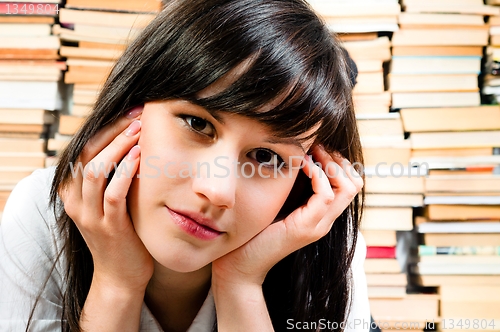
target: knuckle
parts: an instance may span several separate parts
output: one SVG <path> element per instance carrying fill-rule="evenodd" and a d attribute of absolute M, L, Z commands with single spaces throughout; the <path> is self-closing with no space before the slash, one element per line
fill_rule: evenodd
<path fill-rule="evenodd" d="M 91 183 L 95 183 L 99 182 L 99 174 L 96 174 L 95 169 L 92 167 L 90 167 L 90 164 L 87 164 L 84 170 L 84 179 L 89 182 Z"/>
<path fill-rule="evenodd" d="M 115 206 L 119 204 L 123 201 L 123 198 L 121 196 L 111 192 L 105 192 L 104 199 L 105 203 L 111 205 Z"/>
<path fill-rule="evenodd" d="M 132 136 L 127 135 L 127 133 L 128 129 L 124 130 L 120 131 L 122 132 L 117 132 L 115 137 L 114 138 L 110 143 L 110 145 L 121 146 L 125 145 L 129 142 L 132 137 Z"/>
<path fill-rule="evenodd" d="M 333 204 L 334 200 L 335 200 L 335 196 L 333 192 L 331 193 L 325 194 L 323 198 L 323 202 L 325 205 L 329 205 Z"/>

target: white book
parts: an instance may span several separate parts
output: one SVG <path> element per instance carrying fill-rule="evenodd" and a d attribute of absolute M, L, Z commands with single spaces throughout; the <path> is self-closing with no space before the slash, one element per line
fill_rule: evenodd
<path fill-rule="evenodd" d="M 25 36 L 0 36 L 0 44 L 2 48 L 8 48 L 31 49 L 59 49 L 60 45 L 59 37 L 55 36 L 28 37 Z"/>
<path fill-rule="evenodd" d="M 392 56 L 391 73 L 394 74 L 479 74 L 481 71 L 481 57 L 475 56 Z"/>
<path fill-rule="evenodd" d="M 426 222 L 421 224 L 417 228 L 419 233 L 500 233 L 500 222 Z"/>
<path fill-rule="evenodd" d="M 52 110 L 60 109 L 62 105 L 61 95 L 59 91 L 58 82 L 14 81 L 0 81 L 0 108 L 15 108 L 17 109 L 32 108 Z"/>
<path fill-rule="evenodd" d="M 429 165 L 429 169 L 444 169 L 461 168 L 465 168 L 471 166 L 491 165 L 496 164 L 500 164 L 500 155 L 492 155 L 488 156 L 477 156 L 455 157 L 415 157 L 411 158 L 411 162 L 418 163 L 426 163 Z M 497 134 L 500 143 L 500 132 Z"/>
<path fill-rule="evenodd" d="M 401 8 L 397 0 L 379 0 L 375 1 L 371 0 L 345 0 L 341 1 L 321 0 L 309 0 L 309 2 L 313 8 L 315 10 L 321 15 L 331 17 L 362 16 L 382 16 L 397 15 L 401 12 Z"/>
<path fill-rule="evenodd" d="M 403 93 L 393 93 L 392 98 L 392 108 L 414 108 L 437 107 L 457 107 L 480 106 L 481 101 L 479 92 L 407 92 Z"/>
<path fill-rule="evenodd" d="M 419 263 L 416 265 L 411 265 L 411 272 L 416 274 L 429 275 L 493 275 L 500 274 L 500 265 L 484 264 L 469 264 L 465 265 L 445 264 L 431 264 Z"/>
<path fill-rule="evenodd" d="M 6 23 L 2 23 L 0 26 L 0 36 L 21 36 L 32 37 L 49 36 L 51 33 L 51 26 L 48 24 L 26 24 Z"/>
<path fill-rule="evenodd" d="M 500 196 L 426 196 L 423 202 L 427 205 L 433 204 L 446 205 L 500 205 Z"/>
<path fill-rule="evenodd" d="M 7 99 L 13 97 L 18 97 L 20 96 L 38 98 L 56 98 L 59 94 L 59 89 L 58 82 L 50 82 L 28 81 L 0 81 L 0 99 Z"/>
<path fill-rule="evenodd" d="M 27 98 L 14 98 L 9 100 L 0 100 L 0 108 L 38 108 L 48 110 L 60 110 L 62 107 L 62 103 L 61 99 L 49 99 L 43 98 L 39 99 Z"/>
<path fill-rule="evenodd" d="M 360 24 L 352 23 L 354 24 L 342 23 L 331 23 L 327 25 L 328 29 L 333 32 L 338 33 L 364 33 L 369 32 L 388 31 L 393 32 L 399 30 L 399 27 L 397 23 L 374 23 Z"/>

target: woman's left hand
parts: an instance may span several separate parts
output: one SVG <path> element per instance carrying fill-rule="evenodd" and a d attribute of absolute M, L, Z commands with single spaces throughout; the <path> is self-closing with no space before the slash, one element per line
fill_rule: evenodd
<path fill-rule="evenodd" d="M 321 164 L 321 169 L 307 155 L 303 162 L 303 171 L 311 179 L 313 194 L 304 205 L 299 207 L 284 219 L 273 223 L 244 245 L 220 258 L 212 263 L 212 285 L 230 284 L 239 285 L 257 285 L 261 286 L 268 271 L 278 262 L 291 253 L 325 236 L 330 230 L 334 222 L 347 207 L 363 187 L 362 177 L 357 173 L 349 161 L 341 157 L 328 154 L 321 146 L 315 146 L 312 151 L 313 159 Z"/>

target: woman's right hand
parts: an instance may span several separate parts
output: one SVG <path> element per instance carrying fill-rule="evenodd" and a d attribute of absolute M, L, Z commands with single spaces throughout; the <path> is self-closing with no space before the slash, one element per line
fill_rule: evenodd
<path fill-rule="evenodd" d="M 140 147 L 136 144 L 140 135 L 141 124 L 139 120 L 143 106 L 134 109 L 118 121 L 101 129 L 95 136 L 88 141 L 72 169 L 79 170 L 59 192 L 66 212 L 75 223 L 83 237 L 93 257 L 94 271 L 92 283 L 127 292 L 144 292 L 153 272 L 153 259 L 136 233 L 127 210 L 126 198 L 133 178 L 139 165 Z M 116 169 L 114 176 L 107 186 L 109 170 Z"/>

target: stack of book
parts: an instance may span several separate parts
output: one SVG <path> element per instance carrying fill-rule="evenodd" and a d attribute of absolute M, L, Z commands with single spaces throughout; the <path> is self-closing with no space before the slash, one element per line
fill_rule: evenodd
<path fill-rule="evenodd" d="M 376 1 L 370 0 L 308 0 L 313 7 L 323 18 L 330 29 L 336 33 L 362 33 L 384 31 L 394 31 L 398 30 L 397 17 L 400 11 L 400 7 L 397 0 L 380 0 Z"/>
<path fill-rule="evenodd" d="M 324 20 L 331 30 L 339 36 L 344 42 L 344 46 L 356 63 L 358 70 L 357 84 L 354 89 L 354 98 L 357 113 L 388 113 L 390 105 L 390 94 L 385 91 L 384 83 L 383 62 L 390 61 L 390 40 L 386 37 L 378 37 L 379 32 L 392 32 L 398 30 L 397 17 L 400 12 L 400 6 L 397 0 L 357 0 L 353 1 L 341 0 L 309 0 L 312 6 Z"/>
<path fill-rule="evenodd" d="M 393 167 L 376 167 L 365 167 L 365 187 L 366 191 L 365 208 L 361 225 L 362 232 L 366 240 L 368 253 L 365 263 L 365 269 L 368 279 L 380 280 L 387 276 L 387 280 L 401 280 L 389 278 L 400 278 L 403 271 L 404 262 L 399 263 L 396 256 L 397 244 L 396 231 L 411 231 L 413 227 L 413 207 L 423 206 L 423 198 L 425 170 L 415 168 Z M 396 294 L 403 295 L 407 292 L 401 290 L 407 285 L 397 281 L 393 289 L 385 288 L 387 292 L 385 297 L 392 297 Z M 374 287 L 372 294 L 376 297 L 382 297 L 381 290 Z M 372 283 L 368 286 L 388 286 L 390 285 Z"/>
<path fill-rule="evenodd" d="M 15 184 L 36 169 L 45 166 L 45 143 L 52 124 L 56 122 L 62 103 L 59 82 L 66 64 L 59 60 L 58 52 L 60 44 L 59 38 L 51 34 L 51 27 L 59 10 L 59 0 L 46 0 L 41 3 L 11 1 L 7 2 L 0 2 L 0 212 L 2 211 L 6 198 Z"/>
<path fill-rule="evenodd" d="M 423 179 L 427 170 L 413 168 L 409 165 L 411 154 L 410 141 L 405 139 L 400 113 L 390 113 L 391 95 L 385 88 L 384 63 L 391 59 L 389 39 L 385 32 L 398 30 L 394 20 L 400 12 L 400 5 L 395 1 L 369 1 L 318 1 L 313 5 L 330 27 L 343 41 L 344 46 L 356 63 L 359 72 L 354 92 L 355 110 L 365 158 L 364 171 L 366 178 L 365 187 L 367 191 L 365 206 L 361 227 L 367 246 L 367 257 L 365 261 L 365 270 L 367 274 L 368 290 L 373 316 L 382 328 L 395 327 L 399 323 L 416 320 L 422 323 L 422 330 L 425 322 L 434 320 L 438 315 L 438 304 L 436 295 L 425 296 L 407 294 L 407 279 L 404 269 L 406 257 L 403 246 L 397 242 L 397 232 L 407 232 L 413 230 L 413 208 L 423 206 Z M 408 308 L 418 304 L 425 304 L 427 310 L 414 311 Z"/>
<path fill-rule="evenodd" d="M 476 106 L 480 105 L 480 96 L 478 86 L 478 75 L 481 71 L 482 47 L 488 44 L 488 27 L 484 21 L 484 15 L 498 15 L 500 8 L 484 5 L 483 0 L 466 0 L 462 1 L 444 0 L 403 0 L 404 11 L 399 18 L 400 30 L 395 32 L 392 39 L 393 51 L 391 70 L 388 81 L 390 90 L 392 94 L 392 109 L 418 107 L 441 107 Z"/>
<path fill-rule="evenodd" d="M 500 244 L 500 176 L 494 172 L 500 161 L 500 156 L 494 154 L 496 147 L 500 146 L 500 107 L 495 104 L 471 107 L 429 108 L 409 108 L 400 110 L 405 131 L 410 132 L 410 139 L 412 143 L 412 164 L 425 165 L 430 171 L 425 180 L 425 217 L 417 217 L 417 228 L 420 235 L 420 253 L 411 267 L 413 282 L 422 286 L 439 286 L 441 319 L 444 327 L 448 319 L 491 318 L 492 311 L 486 310 L 499 297 L 492 296 L 487 299 L 469 298 L 473 276 L 464 279 L 469 283 L 461 285 L 461 275 L 492 275 L 500 273 L 499 256 L 493 257 L 491 249 L 489 258 L 468 255 L 474 252 L 486 252 L 483 246 L 494 246 Z M 491 291 L 500 286 L 498 277 L 496 286 L 492 285 Z M 478 310 L 482 311 L 483 315 L 476 315 Z M 476 302 L 482 302 L 481 306 L 476 306 Z M 477 279 L 479 286 L 482 277 Z M 483 294 L 481 289 L 477 294 Z M 435 278 L 427 279 L 430 275 Z"/>
<path fill-rule="evenodd" d="M 55 25 L 53 31 L 60 36 L 63 45 L 60 52 L 62 56 L 67 58 L 68 70 L 65 75 L 64 82 L 73 86 L 72 97 L 69 114 L 61 115 L 58 132 L 55 138 L 49 141 L 49 150 L 59 151 L 65 144 L 70 136 L 76 132 L 92 108 L 101 87 L 106 79 L 116 60 L 123 52 L 129 42 L 138 35 L 143 28 L 153 19 L 162 6 L 161 0 L 135 1 L 129 0 L 123 1 L 67 0 L 65 8 L 61 9 L 59 17 L 60 25 Z"/>
<path fill-rule="evenodd" d="M 357 83 L 354 90 L 355 95 L 356 111 L 362 113 L 388 113 L 390 102 L 389 95 L 384 93 L 384 85 L 383 62 L 390 60 L 390 43 L 387 37 L 377 38 L 377 31 L 394 31 L 398 30 L 397 17 L 400 12 L 400 6 L 396 0 L 385 0 L 381 1 L 365 0 L 348 1 L 342 0 L 337 1 L 309 0 L 313 7 L 325 21 L 331 30 L 337 34 L 345 42 L 344 46 L 356 62 L 358 69 Z"/>
<path fill-rule="evenodd" d="M 367 255 L 364 268 L 367 276 L 368 290 L 373 316 L 378 323 L 392 327 L 398 322 L 406 320 L 413 317 L 394 315 L 394 307 L 402 308 L 413 303 L 410 296 L 406 294 L 407 279 L 403 269 L 405 257 L 397 257 L 397 252 L 401 253 L 404 249 L 397 241 L 397 231 L 411 231 L 413 227 L 413 207 L 422 206 L 425 170 L 420 177 L 416 173 L 421 170 L 413 169 L 408 166 L 410 158 L 410 145 L 404 138 L 403 128 L 399 113 L 387 113 L 376 118 L 372 115 L 365 117 L 358 115 L 358 126 L 363 144 L 365 156 L 365 187 L 366 191 L 365 208 L 361 225 L 361 229 L 367 245 Z M 404 313 L 397 308 L 398 313 Z"/>
<path fill-rule="evenodd" d="M 493 46 L 493 48 L 497 48 L 500 47 L 500 15 L 496 14 L 498 15 L 491 16 L 488 21 L 490 34 L 490 41 L 489 45 Z M 500 1 L 494 0 L 487 0 L 488 5 L 500 6 Z"/>
<path fill-rule="evenodd" d="M 383 114 L 389 112 L 391 101 L 391 97 L 389 92 L 385 91 L 384 79 L 383 64 L 391 59 L 390 46 L 390 42 L 387 36 L 379 37 L 375 34 L 368 33 L 364 34 L 342 35 L 340 36 L 344 41 L 343 45 L 355 62 L 358 69 L 358 75 L 354 89 L 353 101 L 354 100 L 356 114 Z"/>
<path fill-rule="evenodd" d="M 434 193 L 431 187 L 427 188 L 428 193 L 425 200 L 428 209 L 427 217 L 418 222 L 418 230 L 422 237 L 422 243 L 418 251 L 418 262 L 411 268 L 416 282 L 424 286 L 439 286 L 441 319 L 452 320 L 479 319 L 491 326 L 491 324 L 498 326 L 500 322 L 497 309 L 500 304 L 500 214 L 500 176 L 492 180 L 476 176 L 455 182 L 438 175 L 436 181 L 452 183 L 451 189 L 456 191 Z M 473 190 L 489 190 L 483 194 Z M 439 188 L 443 189 L 447 187 L 441 183 Z M 484 186 L 489 180 L 490 186 Z"/>
<path fill-rule="evenodd" d="M 486 50 L 486 59 L 484 83 L 482 91 L 484 95 L 492 96 L 492 101 L 497 103 L 500 99 L 500 80 L 498 76 L 500 75 L 500 15 L 489 17 L 488 23 L 490 28 L 490 40 L 489 45 Z M 489 4 L 496 5 L 500 5 L 499 1 L 493 0 L 495 1 L 488 1 Z"/>
<path fill-rule="evenodd" d="M 493 165 L 497 163 L 500 157 L 493 154 L 498 152 L 496 148 L 500 146 L 500 108 L 496 105 L 484 105 L 473 107 L 429 108 L 417 108 L 401 109 L 400 112 L 405 130 L 410 133 L 410 139 L 412 148 L 411 157 L 412 163 L 428 164 L 431 169 L 438 169 L 461 168 L 480 165 Z"/>

